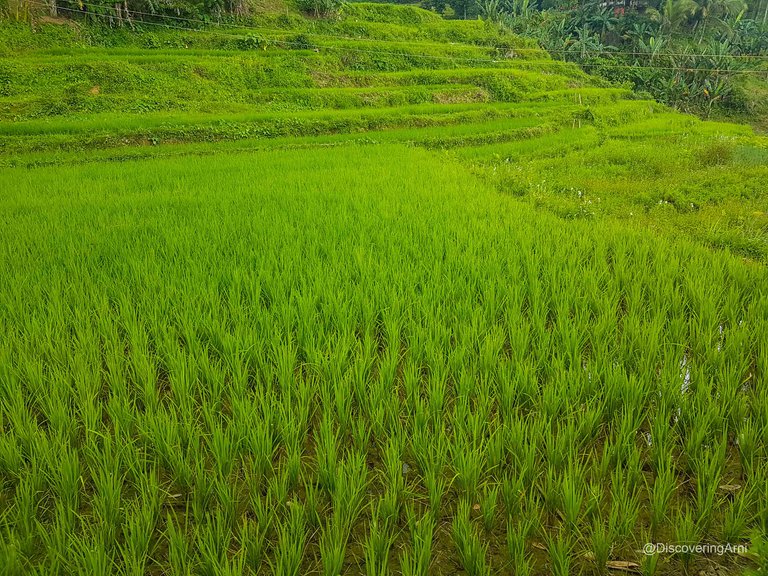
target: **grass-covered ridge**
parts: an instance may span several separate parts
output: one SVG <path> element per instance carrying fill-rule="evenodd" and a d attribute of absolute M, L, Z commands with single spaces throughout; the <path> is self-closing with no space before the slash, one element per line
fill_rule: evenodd
<path fill-rule="evenodd" d="M 4 23 L 0 52 L 0 163 L 51 162 L 60 154 L 145 145 L 159 147 L 195 142 L 244 141 L 243 146 L 253 148 L 252 140 L 353 134 L 374 131 L 376 141 L 399 141 L 451 150 L 487 176 L 501 189 L 568 218 L 606 217 L 635 220 L 666 233 L 689 235 L 711 247 L 728 248 L 754 260 L 765 261 L 768 220 L 765 214 L 765 139 L 732 125 L 703 123 L 634 97 L 631 92 L 588 76 L 572 64 L 554 60 L 528 40 L 521 40 L 481 21 L 446 21 L 431 13 L 411 7 L 352 4 L 340 19 L 305 19 L 292 14 L 261 15 L 248 27 L 226 24 L 201 32 L 165 28 L 162 20 L 137 25 L 139 30 L 111 30 L 84 24 L 39 24 L 32 33 L 28 25 Z"/>
<path fill-rule="evenodd" d="M 221 27 L 199 32 L 144 26 L 134 31 L 56 24 L 0 27 L 0 574 L 369 575 L 604 574 L 616 566 L 649 575 L 736 574 L 766 566 L 768 533 L 768 300 L 766 195 L 768 142 L 743 125 L 703 122 L 600 81 L 483 22 L 448 22 L 417 8 L 359 4 L 334 21 L 266 14 L 249 29 Z M 749 545 L 744 554 L 643 556 L 645 542 Z"/>

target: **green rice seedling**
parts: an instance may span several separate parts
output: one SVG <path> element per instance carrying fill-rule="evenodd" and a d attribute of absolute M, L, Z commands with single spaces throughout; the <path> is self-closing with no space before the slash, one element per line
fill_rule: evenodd
<path fill-rule="evenodd" d="M 463 498 L 459 503 L 456 515 L 452 524 L 452 535 L 462 567 L 469 576 L 487 576 L 492 572 L 487 562 L 487 552 L 488 544 L 483 544 L 479 535 L 470 520 L 471 503 Z"/>
<path fill-rule="evenodd" d="M 266 498 L 257 497 L 251 501 L 251 506 L 255 519 L 244 518 L 240 529 L 239 538 L 241 549 L 245 549 L 245 564 L 257 572 L 265 556 L 267 540 L 272 530 L 276 515 L 274 509 Z"/>
<path fill-rule="evenodd" d="M 168 549 L 168 563 L 173 574 L 182 576 L 186 576 L 192 573 L 192 556 L 190 552 L 190 538 L 180 524 L 174 520 L 172 513 L 168 513 L 166 517 L 166 523 L 165 538 Z"/>
<path fill-rule="evenodd" d="M 709 439 L 711 432 L 712 421 L 714 418 L 711 412 L 698 412 L 690 416 L 691 421 L 684 433 L 685 445 L 684 444 L 686 472 L 695 474 L 695 469 L 696 463 L 701 457 L 705 446 L 709 445 Z"/>
<path fill-rule="evenodd" d="M 92 502 L 93 509 L 97 517 L 106 542 L 116 542 L 117 535 L 122 519 L 122 496 L 124 479 L 117 470 L 100 467 L 95 472 L 92 479 L 95 489 L 95 493 Z"/>
<path fill-rule="evenodd" d="M 0 469 L 5 477 L 10 478 L 20 478 L 24 465 L 23 458 L 21 452 L 21 448 L 16 437 L 9 434 L 4 437 L 0 437 Z"/>
<path fill-rule="evenodd" d="M 83 481 L 79 454 L 64 444 L 56 443 L 51 444 L 51 449 L 48 454 L 46 477 L 47 482 L 52 486 L 57 498 L 63 505 L 63 510 L 68 510 L 71 517 L 67 524 L 74 524 L 74 515 L 79 508 L 80 492 Z"/>
<path fill-rule="evenodd" d="M 249 455 L 255 476 L 254 481 L 259 484 L 272 475 L 273 471 L 273 461 L 277 446 L 275 440 L 271 421 L 267 418 L 263 418 L 254 420 L 248 420 L 252 423 L 244 440 L 244 452 Z"/>
<path fill-rule="evenodd" d="M 226 482 L 216 479 L 214 483 L 213 491 L 219 508 L 222 512 L 226 524 L 231 530 L 235 530 L 238 501 L 237 487 L 234 483 Z"/>
<path fill-rule="evenodd" d="M 507 521 L 507 536 L 506 540 L 508 553 L 510 558 L 513 573 L 523 576 L 527 576 L 533 573 L 533 567 L 531 554 L 527 551 L 526 540 L 528 536 L 528 531 L 527 526 L 523 523 L 519 523 L 515 526 L 511 521 Z"/>
<path fill-rule="evenodd" d="M 362 509 L 367 483 L 367 470 L 364 454 L 348 454 L 339 467 L 339 473 L 337 478 L 334 492 L 331 499 L 334 511 L 334 516 L 343 528 L 347 531 L 351 530 Z"/>
<path fill-rule="evenodd" d="M 433 461 L 440 456 L 445 456 L 442 450 L 445 437 L 442 430 L 433 431 L 429 421 L 425 418 L 423 413 L 414 417 L 413 428 L 410 441 L 410 447 L 414 458 L 422 474 L 431 466 Z"/>
<path fill-rule="evenodd" d="M 435 524 L 433 517 L 429 514 L 417 519 L 415 513 L 412 509 L 408 509 L 406 513 L 412 544 L 412 551 L 406 548 L 401 552 L 400 561 L 401 570 L 404 576 L 428 576 L 432 558 L 432 553 Z"/>
<path fill-rule="evenodd" d="M 609 518 L 609 524 L 610 528 L 615 534 L 617 538 L 626 538 L 632 534 L 637 523 L 640 512 L 640 499 L 639 490 L 630 488 L 625 480 L 625 478 L 622 468 L 617 468 L 612 476 L 611 497 L 611 506 Z"/>
<path fill-rule="evenodd" d="M 436 423 L 440 422 L 446 404 L 447 394 L 447 377 L 445 367 L 441 364 L 436 365 L 431 364 L 432 369 L 429 377 L 427 381 L 427 386 L 428 408 L 432 421 Z"/>
<path fill-rule="evenodd" d="M 405 396 L 405 405 L 411 409 L 415 410 L 422 405 L 421 400 L 421 381 L 420 368 L 412 357 L 407 357 L 404 362 L 402 383 Z M 422 408 L 422 413 L 425 411 Z"/>
<path fill-rule="evenodd" d="M 759 432 L 756 428 L 755 423 L 751 420 L 747 419 L 740 424 L 737 436 L 737 442 L 741 464 L 745 471 L 749 473 L 755 470 L 755 463 L 758 456 L 758 445 L 759 447 L 758 436 Z"/>
<path fill-rule="evenodd" d="M 333 508 L 333 513 L 322 530 L 319 543 L 323 573 L 331 576 L 339 574 L 343 568 L 348 540 L 353 526 L 362 508 L 366 484 L 366 471 L 364 454 L 349 455 L 339 464 L 339 472 L 331 500 Z"/>
<path fill-rule="evenodd" d="M 479 398 L 475 410 L 471 409 L 469 403 L 465 400 L 458 401 L 455 406 L 454 418 L 456 422 L 466 423 L 455 431 L 453 441 L 449 448 L 452 464 L 456 474 L 456 483 L 467 497 L 476 501 L 481 479 L 487 468 L 487 451 L 484 445 L 484 440 L 490 432 L 489 423 L 490 399 L 486 397 L 481 406 Z M 475 390 L 482 387 L 475 386 L 473 381 L 471 388 Z"/>
<path fill-rule="evenodd" d="M 657 471 L 666 465 L 668 460 L 671 456 L 670 435 L 670 415 L 665 408 L 660 407 L 658 412 L 652 418 L 650 422 L 651 430 L 646 440 L 649 445 L 651 456 L 651 463 Z"/>
<path fill-rule="evenodd" d="M 577 424 L 578 428 L 575 435 L 581 442 L 600 435 L 600 429 L 603 417 L 603 406 L 601 402 L 597 402 L 596 405 L 587 405 L 585 409 L 581 413 Z"/>
<path fill-rule="evenodd" d="M 65 558 L 71 559 L 68 568 L 69 573 L 76 573 L 87 574 L 97 576 L 107 576 L 112 573 L 114 564 L 114 558 L 112 554 L 100 539 L 98 535 L 90 534 L 86 534 L 80 537 L 72 537 L 70 545 L 70 551 Z"/>
<path fill-rule="evenodd" d="M 674 526 L 674 533 L 676 544 L 683 544 L 688 546 L 679 555 L 683 568 L 687 572 L 695 554 L 689 548 L 696 545 L 700 542 L 701 532 L 696 522 L 695 513 L 687 506 L 683 513 L 677 517 L 677 521 Z"/>
<path fill-rule="evenodd" d="M 590 551 L 593 557 L 596 572 L 603 575 L 606 571 L 606 564 L 610 558 L 613 548 L 613 536 L 609 528 L 604 521 L 596 517 L 593 520 L 589 535 L 591 540 Z"/>
<path fill-rule="evenodd" d="M 607 440 L 603 446 L 603 448 L 599 455 L 595 454 L 593 467 L 595 478 L 599 480 L 607 482 L 611 476 L 617 461 L 617 452 L 612 440 Z"/>
<path fill-rule="evenodd" d="M 721 537 L 724 542 L 736 543 L 742 541 L 747 535 L 747 528 L 750 522 L 751 516 L 750 509 L 753 497 L 751 490 L 746 490 L 739 488 L 737 492 L 729 501 L 725 509 L 722 521 Z"/>
<path fill-rule="evenodd" d="M 524 485 L 521 475 L 506 473 L 500 483 L 500 491 L 507 517 L 511 518 L 516 516 L 521 513 L 524 493 Z"/>
<path fill-rule="evenodd" d="M 22 573 L 22 563 L 23 553 L 20 545 L 14 538 L 10 531 L 4 529 L 2 541 L 0 541 L 0 552 L 4 560 L 4 571 L 10 574 Z"/>
<path fill-rule="evenodd" d="M 561 382 L 549 381 L 542 389 L 539 405 L 544 417 L 549 420 L 558 420 L 567 410 L 567 397 L 561 393 Z M 556 438 L 553 432 L 551 439 L 545 435 L 545 440 L 551 440 L 546 445 L 552 449 L 552 456 L 556 458 L 553 462 L 555 464 L 561 464 L 560 458 L 564 458 L 561 449 L 562 445 L 557 443 Z M 563 366 L 551 370 L 561 373 L 566 372 Z"/>
<path fill-rule="evenodd" d="M 570 530 L 576 530 L 580 523 L 584 497 L 581 489 L 582 481 L 579 477 L 582 476 L 573 468 L 569 468 L 563 475 L 560 482 L 560 486 L 563 518 L 566 524 Z"/>
<path fill-rule="evenodd" d="M 557 472 L 554 467 L 548 466 L 546 474 L 542 480 L 542 493 L 545 507 L 548 513 L 552 515 L 556 515 L 562 507 L 562 500 L 561 483 Z"/>
<path fill-rule="evenodd" d="M 225 482 L 228 479 L 234 468 L 239 448 L 239 442 L 233 433 L 234 427 L 230 423 L 225 427 L 209 421 L 209 424 L 211 432 L 208 449 L 213 457 L 218 478 Z"/>
<path fill-rule="evenodd" d="M 149 474 L 140 489 L 139 499 L 127 516 L 122 529 L 124 542 L 121 547 L 121 553 L 126 573 L 134 575 L 146 574 L 147 564 L 153 553 L 154 535 L 160 511 L 159 487 L 155 474 Z"/>
<path fill-rule="evenodd" d="M 333 390 L 334 394 L 334 400 L 333 404 L 339 425 L 340 430 L 342 434 L 347 434 L 350 429 L 353 417 L 353 409 L 351 383 L 346 375 L 335 380 L 335 385 Z"/>
<path fill-rule="evenodd" d="M 382 504 L 380 500 L 378 506 L 371 504 L 371 519 L 367 538 L 364 544 L 364 549 L 365 571 L 367 576 L 386 576 L 389 572 L 388 565 L 390 552 L 395 536 L 382 518 L 376 508 Z"/>
<path fill-rule="evenodd" d="M 456 437 L 451 445 L 451 459 L 452 465 L 455 471 L 455 481 L 463 496 L 471 500 L 477 500 L 478 490 L 484 467 L 484 454 L 481 448 L 471 446 L 469 439 L 464 434 Z"/>
<path fill-rule="evenodd" d="M 660 556 L 656 554 L 651 554 L 649 555 L 644 555 L 640 563 L 641 564 L 640 569 L 643 576 L 654 576 L 658 573 L 659 561 Z"/>
<path fill-rule="evenodd" d="M 237 537 L 243 556 L 243 564 L 252 572 L 257 573 L 260 571 L 262 562 L 265 558 L 267 535 L 270 528 L 270 524 L 263 524 L 257 520 L 255 521 L 249 518 L 244 518 L 240 526 Z"/>
<path fill-rule="evenodd" d="M 493 424 L 494 429 L 488 440 L 486 452 L 486 459 L 489 472 L 503 469 L 507 463 L 507 455 L 505 447 L 505 442 L 502 428 L 496 419 Z"/>
<path fill-rule="evenodd" d="M 219 574 L 220 568 L 226 565 L 232 537 L 232 533 L 224 515 L 218 509 L 209 513 L 203 523 L 199 524 L 196 536 L 196 546 L 198 554 L 199 571 L 207 576 L 215 576 Z"/>
<path fill-rule="evenodd" d="M 563 469 L 567 463 L 574 459 L 574 448 L 565 434 L 558 434 L 555 430 L 550 420 L 548 424 L 542 431 L 542 440 L 544 444 L 544 448 L 545 456 L 550 467 L 557 469 Z"/>
<path fill-rule="evenodd" d="M 654 536 L 658 535 L 659 529 L 665 525 L 667 521 L 670 505 L 677 489 L 677 482 L 674 469 L 674 465 L 670 457 L 665 463 L 661 463 L 657 468 L 655 477 L 652 486 L 647 485 L 647 489 L 649 496 L 649 511 L 651 535 Z"/>
<path fill-rule="evenodd" d="M 402 502 L 402 498 L 400 493 L 395 485 L 388 484 L 381 498 L 380 506 L 380 510 L 382 517 L 387 524 L 396 524 L 399 520 Z"/>
<path fill-rule="evenodd" d="M 498 511 L 497 507 L 499 487 L 495 485 L 491 487 L 486 487 L 484 496 L 480 505 L 483 524 L 483 526 L 487 532 L 491 532 L 495 527 Z"/>
<path fill-rule="evenodd" d="M 351 431 L 353 448 L 358 452 L 366 453 L 369 449 L 371 437 L 371 430 L 367 421 L 363 417 L 359 416 L 352 420 L 351 427 Z"/>
<path fill-rule="evenodd" d="M 768 546 L 765 537 L 758 533 L 754 533 L 750 539 L 749 556 L 759 566 L 758 570 L 764 570 L 766 565 L 768 562 L 768 550 L 765 548 Z"/>
<path fill-rule="evenodd" d="M 601 515 L 602 506 L 605 495 L 604 487 L 599 483 L 591 480 L 586 484 L 586 488 L 584 498 L 584 513 L 585 517 L 593 520 Z"/>
<path fill-rule="evenodd" d="M 277 534 L 277 541 L 275 545 L 275 557 L 270 563 L 274 574 L 289 576 L 296 576 L 300 574 L 301 566 L 307 539 L 304 508 L 300 503 L 293 501 L 287 505 L 287 517 L 279 524 Z"/>
<path fill-rule="evenodd" d="M 349 536 L 349 532 L 336 517 L 333 517 L 321 531 L 319 543 L 322 571 L 325 576 L 336 576 L 342 572 L 346 550 L 347 541 Z"/>
<path fill-rule="evenodd" d="M 383 468 L 385 492 L 379 511 L 387 522 L 396 522 L 399 517 L 404 498 L 405 488 L 405 478 L 403 472 L 403 463 L 402 458 L 404 447 L 404 438 L 399 434 L 389 437 L 383 448 Z"/>
<path fill-rule="evenodd" d="M 441 507 L 443 499 L 449 488 L 449 481 L 443 473 L 442 466 L 438 464 L 430 464 L 426 470 L 423 477 L 423 481 L 427 490 L 430 512 L 435 519 L 439 517 Z"/>
<path fill-rule="evenodd" d="M 294 441 L 285 445 L 286 450 L 284 466 L 284 471 L 288 485 L 289 490 L 295 490 L 299 485 L 302 467 L 303 447 L 299 441 Z"/>
<path fill-rule="evenodd" d="M 302 483 L 304 490 L 304 499 L 306 514 L 306 520 L 308 527 L 314 530 L 318 530 L 322 523 L 321 516 L 323 512 L 321 497 L 322 489 L 317 487 L 313 480 L 303 478 Z"/>
<path fill-rule="evenodd" d="M 632 491 L 636 491 L 640 486 L 641 480 L 644 479 L 642 474 L 643 464 L 642 465 L 643 459 L 640 449 L 635 444 L 628 451 L 625 467 L 625 476 L 628 488 Z"/>
<path fill-rule="evenodd" d="M 195 465 L 191 503 L 191 509 L 193 515 L 197 521 L 201 521 L 206 517 L 215 496 L 215 481 L 210 475 L 208 471 L 205 467 L 205 463 L 201 458 Z"/>
<path fill-rule="evenodd" d="M 60 567 L 64 559 L 68 557 L 71 534 L 75 528 L 73 515 L 71 510 L 65 509 L 64 504 L 57 500 L 54 506 L 53 514 L 54 518 L 52 523 L 47 526 L 38 521 L 38 532 L 47 550 L 46 563 L 51 567 Z"/>
<path fill-rule="evenodd" d="M 222 576 L 239 576 L 245 573 L 246 561 L 246 557 L 243 550 L 237 550 L 220 568 L 220 572 Z"/>
<path fill-rule="evenodd" d="M 171 472 L 175 484 L 181 488 L 190 489 L 193 484 L 199 461 L 198 457 L 203 449 L 201 433 L 192 415 L 182 415 L 173 410 L 168 412 L 161 410 L 146 417 L 143 422 L 144 427 L 143 434 L 147 437 L 146 442 L 153 448 L 153 452 L 159 457 L 161 464 Z"/>
<path fill-rule="evenodd" d="M 329 415 L 326 413 L 321 421 L 318 431 L 315 450 L 318 469 L 318 479 L 320 484 L 331 496 L 334 492 L 338 468 L 338 433 L 334 431 L 332 421 Z"/>
<path fill-rule="evenodd" d="M 545 546 L 546 544 L 549 560 L 549 567 L 553 576 L 566 576 L 570 574 L 571 560 L 574 544 L 571 536 L 563 532 L 555 534 L 546 533 L 545 538 Z"/>
<path fill-rule="evenodd" d="M 13 500 L 16 510 L 8 508 L 8 513 L 14 511 L 14 519 L 11 524 L 15 526 L 15 530 L 18 537 L 18 547 L 24 555 L 33 552 L 35 534 L 36 536 L 40 500 L 43 493 L 43 476 L 35 460 L 30 465 L 31 469 L 29 476 L 22 477 L 16 486 L 15 493 Z"/>
<path fill-rule="evenodd" d="M 411 442 L 411 450 L 421 472 L 425 475 L 430 474 L 436 477 L 443 475 L 443 469 L 446 464 L 448 456 L 449 443 L 441 421 L 434 429 L 427 422 L 423 422 L 422 426 L 414 427 Z"/>
<path fill-rule="evenodd" d="M 290 491 L 290 483 L 288 474 L 284 471 L 270 477 L 267 489 L 267 497 L 273 505 L 280 507 L 285 506 L 288 502 Z"/>
<path fill-rule="evenodd" d="M 704 457 L 696 463 L 696 500 L 697 524 L 706 534 L 711 524 L 712 518 L 718 503 L 718 493 L 725 456 L 725 446 L 726 438 L 720 447 L 713 447 L 712 452 L 706 452 Z"/>

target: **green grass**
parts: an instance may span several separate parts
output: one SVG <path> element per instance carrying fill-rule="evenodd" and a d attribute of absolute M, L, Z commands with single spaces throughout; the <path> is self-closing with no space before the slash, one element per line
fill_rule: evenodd
<path fill-rule="evenodd" d="M 671 241 L 608 223 L 566 222 L 498 193 L 459 164 L 417 149 L 391 145 L 370 149 L 349 145 L 329 150 L 273 151 L 210 157 L 2 170 L 3 268 L 8 272 L 1 296 L 4 437 L 0 446 L 6 555 L 12 574 L 35 566 L 80 573 L 97 560 L 154 572 L 186 563 L 204 572 L 223 561 L 290 572 L 354 570 L 364 546 L 378 559 L 394 536 L 393 564 L 414 575 L 428 568 L 482 574 L 511 564 L 564 572 L 593 547 L 578 527 L 599 523 L 615 558 L 634 558 L 642 526 L 651 526 L 658 538 L 673 538 L 679 510 L 692 510 L 676 531 L 696 528 L 713 540 L 739 516 L 745 524 L 765 503 L 757 492 L 734 510 L 715 486 L 726 479 L 748 491 L 766 481 L 762 466 L 742 466 L 735 439 L 742 428 L 763 430 L 766 318 L 765 271 L 682 240 Z M 548 516 L 523 533 L 496 521 L 494 515 L 542 514 Z M 492 496 L 519 473 L 533 480 L 518 494 Z M 242 531 L 267 531 L 267 546 L 254 552 Z M 377 493 L 382 500 L 375 534 L 365 510 Z M 658 469 L 653 462 L 693 458 L 691 466 Z M 681 395 L 681 359 L 692 373 L 690 388 Z M 751 463 L 766 459 L 763 442 L 749 449 Z M 636 507 L 660 511 L 652 525 Z M 655 435 L 664 430 L 649 451 L 640 433 Z M 550 548 L 550 560 L 538 556 L 535 540 Z M 522 458 L 517 442 L 531 443 L 531 458 Z M 100 559 L 92 557 L 87 538 L 96 538 Z M 372 432 L 358 443 L 357 421 Z M 263 502 L 275 519 L 259 521 Z M 544 509 L 550 481 L 556 496 Z M 585 434 L 584 410 L 594 415 Z M 686 481 L 706 491 L 683 491 Z M 56 555 L 55 534 L 66 553 Z M 318 530 L 307 527 L 316 512 Z M 701 446 L 720 446 L 717 456 Z M 598 492 L 587 499 L 586 483 Z"/>
<path fill-rule="evenodd" d="M 249 23 L 273 40 L 304 33 L 318 49 L 291 50 L 274 42 L 264 50 L 249 50 L 241 29 L 112 31 L 90 26 L 0 24 L 0 566 L 2 574 L 364 574 L 368 576 L 448 574 L 607 574 L 611 562 L 635 562 L 645 574 L 695 574 L 714 565 L 732 575 L 764 565 L 768 526 L 768 395 L 767 189 L 768 140 L 739 125 L 699 121 L 592 78 L 479 21 L 451 22 L 413 8 L 353 3 L 342 17 L 326 21 L 262 14 Z M 645 542 L 751 544 L 748 554 L 642 556 Z"/>

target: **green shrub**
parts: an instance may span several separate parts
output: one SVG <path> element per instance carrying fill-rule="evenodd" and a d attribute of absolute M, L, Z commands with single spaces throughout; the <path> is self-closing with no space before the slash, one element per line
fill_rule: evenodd
<path fill-rule="evenodd" d="M 713 142 L 698 150 L 696 155 L 698 162 L 705 166 L 713 166 L 722 165 L 730 163 L 733 157 L 733 146 L 725 142 Z"/>

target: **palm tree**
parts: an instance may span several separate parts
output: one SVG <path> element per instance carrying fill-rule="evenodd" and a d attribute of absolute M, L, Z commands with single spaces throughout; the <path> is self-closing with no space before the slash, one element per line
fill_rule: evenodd
<path fill-rule="evenodd" d="M 699 5 L 698 9 L 694 15 L 695 21 L 694 30 L 700 30 L 699 43 L 703 42 L 705 35 L 709 28 L 713 25 L 722 31 L 731 33 L 734 24 L 743 17 L 747 9 L 747 4 L 742 0 L 699 0 Z"/>
<path fill-rule="evenodd" d="M 662 30 L 670 35 L 674 33 L 694 15 L 699 8 L 698 3 L 694 0 L 666 0 L 663 6 L 662 15 Z"/>

